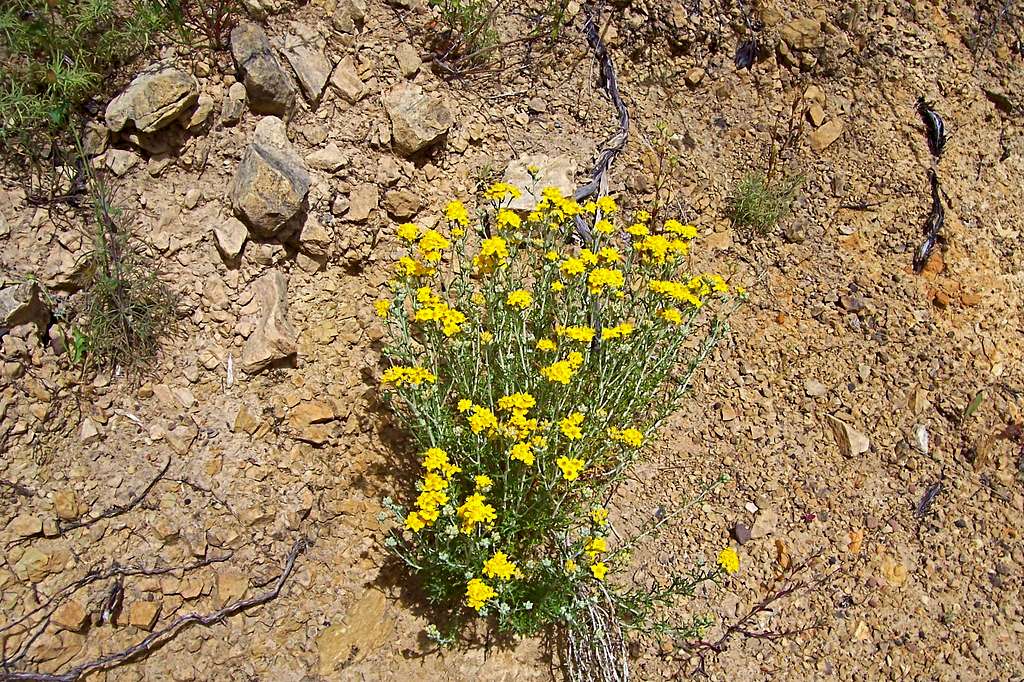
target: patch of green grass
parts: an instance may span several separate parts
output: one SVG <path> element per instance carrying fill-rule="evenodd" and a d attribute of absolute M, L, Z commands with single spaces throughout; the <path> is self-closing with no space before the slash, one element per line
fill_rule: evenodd
<path fill-rule="evenodd" d="M 172 330 L 176 318 L 173 293 L 162 282 L 145 245 L 133 235 L 131 221 L 125 212 L 112 204 L 110 191 L 99 179 L 91 177 L 93 209 L 93 248 L 89 255 L 90 279 L 85 291 L 80 328 L 76 328 L 72 352 L 80 359 L 83 355 L 90 364 L 98 367 L 137 370 L 149 364 L 155 357 L 162 341 Z"/>
<path fill-rule="evenodd" d="M 40 136 L 64 132 L 70 127 L 81 104 L 97 93 L 104 81 L 115 68 L 146 49 L 154 37 L 172 25 L 174 17 L 166 0 L 5 0 L 0 6 L 0 33 L 4 46 L 0 53 L 0 144 L 4 150 L 26 153 L 39 148 Z"/>
<path fill-rule="evenodd" d="M 779 221 L 788 214 L 804 180 L 803 176 L 798 174 L 785 177 L 776 182 L 760 173 L 747 173 L 736 188 L 732 199 L 731 216 L 735 226 L 749 229 L 758 234 L 765 234 L 777 225 Z"/>

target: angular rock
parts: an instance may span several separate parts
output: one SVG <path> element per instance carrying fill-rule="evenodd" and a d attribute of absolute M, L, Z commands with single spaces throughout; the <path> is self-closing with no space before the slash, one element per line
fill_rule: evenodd
<path fill-rule="evenodd" d="M 309 166 L 316 169 L 332 172 L 338 171 L 347 164 L 348 159 L 334 142 L 330 142 L 325 147 L 314 152 L 306 156 L 306 161 Z"/>
<path fill-rule="evenodd" d="M 333 240 L 332 235 L 315 216 L 309 215 L 304 223 L 298 237 L 298 243 L 301 251 L 315 258 L 322 258 L 326 256 Z"/>
<path fill-rule="evenodd" d="M 13 570 L 18 579 L 24 581 L 39 582 L 45 578 L 49 573 L 49 569 L 50 555 L 46 554 L 35 547 L 29 547 L 22 555 L 20 559 L 13 565 Z"/>
<path fill-rule="evenodd" d="M 174 68 L 167 67 L 154 71 L 141 73 L 130 83 L 126 90 L 112 100 L 107 107 L 105 114 L 107 126 L 114 131 L 122 131 L 130 122 L 140 133 L 152 133 L 166 126 L 195 104 L 199 95 L 198 83 L 191 75 Z"/>
<path fill-rule="evenodd" d="M 256 431 L 260 424 L 258 417 L 254 416 L 245 405 L 242 405 L 236 415 L 232 428 L 235 433 L 242 432 L 252 435 Z"/>
<path fill-rule="evenodd" d="M 312 400 L 303 402 L 298 405 L 290 411 L 289 421 L 293 427 L 300 428 L 315 424 L 331 421 L 335 418 L 335 412 L 333 407 L 330 403 L 323 401 Z"/>
<path fill-rule="evenodd" d="M 750 541 L 752 536 L 751 531 L 744 523 L 738 523 L 733 527 L 732 534 L 733 536 L 740 545 L 742 545 Z"/>
<path fill-rule="evenodd" d="M 812 18 L 799 18 L 781 26 L 779 30 L 779 35 L 791 49 L 798 51 L 810 51 L 823 46 L 822 26 L 820 21 Z"/>
<path fill-rule="evenodd" d="M 555 187 L 565 196 L 571 196 L 575 190 L 575 181 L 576 161 L 566 156 L 551 156 L 540 154 L 522 156 L 508 164 L 502 180 L 519 188 L 523 192 L 520 197 L 511 201 L 509 208 L 519 211 L 531 210 L 539 200 L 541 191 L 547 187 Z M 532 167 L 537 170 L 535 180 L 528 170 Z"/>
<path fill-rule="evenodd" d="M 54 506 L 54 510 L 59 519 L 66 521 L 72 521 L 78 518 L 81 513 L 79 501 L 76 494 L 73 490 L 65 488 L 57 491 L 53 495 L 52 501 Z"/>
<path fill-rule="evenodd" d="M 82 422 L 80 430 L 80 440 L 82 444 L 88 445 L 99 441 L 100 437 L 99 429 L 96 423 L 90 418 L 86 417 Z"/>
<path fill-rule="evenodd" d="M 398 153 L 404 156 L 411 156 L 435 144 L 445 136 L 453 123 L 453 116 L 450 109 L 440 97 L 426 94 L 420 86 L 403 82 L 394 87 L 384 98 L 384 104 L 391 122 L 393 146 Z"/>
<path fill-rule="evenodd" d="M 303 208 L 310 184 L 310 175 L 305 163 L 294 150 L 287 138 L 283 121 L 271 115 L 261 120 L 257 126 L 253 141 L 244 153 L 231 185 L 230 194 L 232 205 L 237 215 L 245 221 L 256 237 L 273 238 L 286 223 L 300 213 Z"/>
<path fill-rule="evenodd" d="M 50 312 L 47 306 L 43 303 L 38 285 L 33 282 L 26 282 L 0 288 L 0 328 L 9 329 L 19 325 L 31 323 L 36 325 L 41 331 L 45 329 L 50 317 Z"/>
<path fill-rule="evenodd" d="M 700 67 L 693 67 L 685 74 L 685 80 L 688 86 L 695 87 L 701 83 L 706 75 L 706 71 Z"/>
<path fill-rule="evenodd" d="M 417 194 L 405 189 L 393 190 L 386 193 L 384 201 L 385 207 L 389 214 L 395 218 L 404 219 L 415 215 L 422 205 L 421 199 Z"/>
<path fill-rule="evenodd" d="M 161 609 L 161 603 L 152 601 L 143 601 L 139 600 L 132 603 L 128 611 L 128 623 L 143 630 L 151 631 L 155 624 Z"/>
<path fill-rule="evenodd" d="M 287 116 L 294 106 L 296 90 L 293 82 L 276 57 L 267 35 L 259 25 L 251 22 L 242 22 L 231 31 L 231 48 L 236 66 L 240 73 L 253 111 L 260 113 Z"/>
<path fill-rule="evenodd" d="M 810 397 L 825 397 L 828 392 L 828 387 L 822 383 L 814 379 L 807 379 L 804 384 L 805 393 Z"/>
<path fill-rule="evenodd" d="M 832 119 L 811 133 L 809 137 L 810 146 L 817 152 L 821 152 L 836 141 L 842 134 L 844 127 L 842 120 L 838 119 Z"/>
<path fill-rule="evenodd" d="M 849 424 L 831 415 L 825 415 L 827 421 L 843 454 L 847 457 L 864 453 L 868 451 L 870 447 L 870 441 L 868 437 L 855 429 Z"/>
<path fill-rule="evenodd" d="M 24 514 L 18 514 L 8 525 L 6 530 L 17 538 L 23 538 L 30 537 L 41 534 L 43 530 L 43 525 L 41 519 L 35 516 Z"/>
<path fill-rule="evenodd" d="M 331 84 L 348 103 L 354 104 L 360 100 L 365 93 L 366 88 L 355 67 L 354 60 L 350 56 L 344 58 L 337 66 L 331 78 Z"/>
<path fill-rule="evenodd" d="M 283 54 L 296 74 L 303 92 L 308 100 L 315 106 L 319 101 L 332 69 L 332 65 L 325 55 L 326 43 L 325 39 L 310 27 L 300 23 L 293 23 L 293 33 L 285 37 Z"/>
<path fill-rule="evenodd" d="M 379 201 L 379 191 L 376 185 L 367 183 L 358 186 L 351 191 L 348 198 L 350 203 L 349 210 L 344 218 L 349 221 L 361 222 L 367 220 L 371 212 L 377 208 Z"/>
<path fill-rule="evenodd" d="M 138 164 L 141 159 L 138 155 L 128 150 L 114 149 L 109 149 L 106 154 L 106 164 L 108 169 L 117 177 L 121 177 Z"/>
<path fill-rule="evenodd" d="M 242 598 L 248 590 L 249 586 L 249 578 L 239 571 L 228 569 L 218 573 L 216 581 L 217 589 L 216 599 L 218 606 L 222 607 L 227 604 Z"/>
<path fill-rule="evenodd" d="M 186 125 L 189 130 L 193 130 L 199 128 L 205 124 L 213 111 L 214 101 L 212 97 L 205 93 L 201 93 L 198 98 L 196 108 L 192 113 Z"/>
<path fill-rule="evenodd" d="M 244 84 L 235 81 L 230 87 L 222 105 L 222 122 L 226 125 L 234 125 L 240 120 L 245 108 L 247 94 Z"/>
<path fill-rule="evenodd" d="M 408 78 L 416 74 L 422 63 L 422 61 L 417 50 L 409 42 L 403 42 L 396 47 L 395 52 L 395 56 L 401 73 L 404 77 Z"/>
<path fill-rule="evenodd" d="M 213 227 L 214 236 L 217 247 L 224 258 L 230 262 L 237 260 L 241 253 L 248 235 L 248 231 L 245 225 L 234 217 L 229 216 L 224 221 L 217 224 Z"/>
<path fill-rule="evenodd" d="M 296 332 L 287 318 L 287 280 L 280 271 L 273 270 L 254 282 L 255 297 L 259 302 L 262 315 L 256 329 L 246 342 L 242 353 L 241 368 L 245 373 L 254 374 L 277 362 L 296 354 L 298 349 Z"/>
<path fill-rule="evenodd" d="M 61 604 L 53 613 L 51 617 L 52 621 L 61 628 L 70 631 L 78 631 L 82 629 L 87 622 L 88 614 L 86 610 L 79 601 L 72 599 Z"/>
<path fill-rule="evenodd" d="M 353 34 L 363 27 L 367 10 L 367 5 L 365 0 L 340 0 L 333 14 L 331 19 L 334 26 L 337 30 L 343 33 Z"/>

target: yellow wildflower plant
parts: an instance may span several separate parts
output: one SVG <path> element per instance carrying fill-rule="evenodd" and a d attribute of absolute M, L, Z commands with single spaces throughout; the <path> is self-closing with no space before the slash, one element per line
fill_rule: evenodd
<path fill-rule="evenodd" d="M 616 486 L 640 459 L 662 423 L 678 409 L 697 367 L 727 330 L 723 316 L 743 299 L 742 290 L 722 276 L 688 269 L 698 243 L 696 228 L 677 221 L 654 221 L 642 211 L 629 214 L 630 202 L 595 195 L 579 201 L 551 187 L 530 189 L 540 200 L 521 212 L 511 201 L 526 196 L 522 189 L 498 181 L 473 202 L 453 200 L 443 206 L 443 220 L 427 229 L 407 222 L 395 228 L 401 250 L 389 270 L 397 274 L 371 303 L 382 328 L 380 397 L 415 452 L 414 476 L 385 507 L 393 518 L 387 543 L 415 575 L 431 602 L 453 609 L 458 621 L 483 616 L 501 631 L 529 636 L 583 617 L 581 605 L 594 598 L 597 580 L 615 604 L 638 593 L 629 587 L 628 537 L 610 553 L 607 538 L 624 536 L 607 518 Z M 703 579 L 715 579 L 739 565 L 724 554 Z M 648 613 L 642 610 L 623 607 L 622 613 Z"/>
<path fill-rule="evenodd" d="M 737 552 L 732 548 L 727 548 L 720 551 L 717 560 L 718 565 L 728 574 L 733 574 L 739 571 L 740 564 Z"/>

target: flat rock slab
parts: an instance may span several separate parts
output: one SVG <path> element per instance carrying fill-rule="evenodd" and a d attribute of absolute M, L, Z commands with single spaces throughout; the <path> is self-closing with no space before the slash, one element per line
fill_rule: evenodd
<path fill-rule="evenodd" d="M 114 131 L 122 131 L 130 122 L 140 133 L 152 133 L 168 125 L 196 103 L 199 95 L 198 83 L 191 75 L 174 68 L 167 67 L 158 70 L 139 74 L 124 91 L 109 103 L 105 115 L 107 126 Z"/>
<path fill-rule="evenodd" d="M 294 23 L 293 32 L 285 37 L 283 53 L 296 75 L 302 90 L 308 100 L 315 105 L 319 102 L 332 70 L 332 65 L 325 55 L 326 41 L 319 33 L 304 24 Z"/>
<path fill-rule="evenodd" d="M 255 374 L 278 362 L 296 354 L 298 350 L 297 333 L 287 318 L 288 307 L 287 298 L 287 279 L 279 270 L 272 270 L 254 282 L 254 296 L 258 300 L 261 312 L 261 317 L 254 332 L 247 340 L 243 348 L 241 369 L 248 374 Z"/>

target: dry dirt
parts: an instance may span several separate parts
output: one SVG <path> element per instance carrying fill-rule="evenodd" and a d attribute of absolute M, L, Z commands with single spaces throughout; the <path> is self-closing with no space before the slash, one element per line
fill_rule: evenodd
<path fill-rule="evenodd" d="M 752 298 L 732 319 L 732 332 L 699 374 L 692 396 L 621 492 L 612 520 L 622 533 L 684 506 L 701 486 L 724 472 L 732 479 L 642 545 L 634 562 L 647 576 L 690 567 L 732 542 L 743 568 L 724 585 L 702 590 L 679 614 L 714 613 L 712 638 L 785 582 L 786 569 L 817 555 L 800 590 L 750 622 L 750 631 L 808 630 L 777 641 L 737 636 L 706 662 L 710 680 L 1024 680 L 1022 441 L 1002 436 L 1024 420 L 1022 214 L 1024 63 L 1001 33 L 977 62 L 965 43 L 976 18 L 967 4 L 914 1 L 836 9 L 764 2 L 766 57 L 744 72 L 732 65 L 738 34 L 723 21 L 720 48 L 701 43 L 675 56 L 647 37 L 646 5 L 615 9 L 609 37 L 634 129 L 612 175 L 612 191 L 634 208 L 653 197 L 652 147 L 665 123 L 677 163 L 666 178 L 670 209 L 701 227 L 698 263 L 748 287 Z M 214 103 L 211 124 L 168 154 L 149 156 L 124 139 L 111 140 L 134 164 L 116 180 L 118 199 L 135 217 L 186 313 L 152 373 L 137 383 L 123 376 L 84 375 L 64 356 L 30 338 L 4 337 L 0 443 L 1 621 L 11 623 L 77 579 L 113 564 L 151 569 L 210 562 L 193 570 L 125 577 L 123 612 L 114 626 L 95 621 L 114 579 L 98 580 L 73 593 L 16 667 L 60 671 L 139 641 L 153 627 L 269 589 L 296 538 L 313 540 L 277 599 L 208 627 L 191 627 L 146 657 L 89 680 L 546 680 L 554 677 L 550 653 L 536 640 L 501 649 L 480 640 L 439 654 L 422 635 L 430 618 L 382 548 L 381 503 L 406 459 L 399 433 L 374 402 L 380 327 L 371 309 L 396 247 L 384 196 L 405 189 L 421 223 L 435 221 L 447 198 L 471 196 L 476 184 L 523 154 L 565 155 L 575 161 L 580 181 L 615 121 L 575 18 L 554 52 L 536 49 L 525 64 L 513 48 L 500 71 L 446 82 L 425 63 L 409 78 L 449 100 L 455 123 L 445 142 L 411 162 L 393 153 L 382 95 L 403 79 L 394 52 L 408 41 L 424 54 L 431 13 L 370 0 L 365 26 L 353 36 L 332 29 L 327 1 L 289 8 L 266 22 L 271 36 L 283 36 L 294 19 L 324 32 L 331 63 L 354 55 L 367 93 L 351 105 L 329 84 L 319 106 L 299 105 L 287 129 L 301 157 L 335 143 L 345 158 L 337 171 L 313 170 L 309 206 L 333 240 L 320 262 L 273 243 L 249 242 L 238 264 L 225 263 L 212 232 L 232 212 L 225 192 L 260 116 L 247 110 L 237 126 L 220 121 L 231 59 L 195 62 L 170 49 L 163 55 L 193 73 Z M 808 178 L 792 215 L 773 233 L 752 238 L 733 229 L 726 214 L 729 194 L 745 171 L 766 164 L 769 132 L 808 91 L 837 138 L 825 147 L 810 121 L 781 163 Z M 9 183 L 0 199 L 1 266 L 13 277 L 37 276 L 63 301 L 86 243 L 80 233 Z M 238 370 L 243 346 L 258 322 L 252 283 L 273 268 L 288 277 L 288 316 L 300 336 L 296 363 L 250 375 Z M 910 267 L 930 203 L 926 171 L 932 162 L 914 100 L 922 94 L 943 114 L 952 137 L 938 168 L 946 196 L 944 242 L 922 275 Z M 667 639 L 636 646 L 633 674 L 637 680 L 683 679 L 697 662 Z M 788 67 L 774 47 L 782 26 L 800 17 L 827 21 L 800 65 Z M 346 218 L 348 197 L 362 185 L 377 186 L 382 199 L 365 221 Z M 139 505 L 64 534 L 62 527 L 132 500 L 170 464 Z M 8 658 L 26 639 L 18 627 L 1 632 Z M 926 514 L 914 515 L 923 495 L 942 483 Z M 853 452 L 845 452 L 834 429 L 849 429 Z M 511 39 L 523 16 L 502 31 Z"/>

